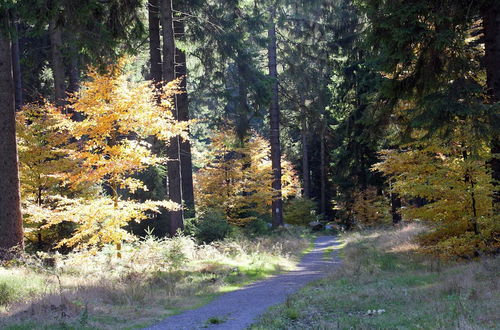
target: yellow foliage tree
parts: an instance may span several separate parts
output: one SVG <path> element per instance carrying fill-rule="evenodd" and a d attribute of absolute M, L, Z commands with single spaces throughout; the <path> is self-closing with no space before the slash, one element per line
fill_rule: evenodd
<path fill-rule="evenodd" d="M 422 235 L 420 239 L 425 251 L 445 257 L 471 257 L 479 254 L 497 251 L 500 247 L 500 218 L 493 213 L 492 204 L 493 187 L 487 162 L 490 152 L 486 144 L 469 136 L 467 124 L 456 130 L 453 137 L 447 142 L 435 139 L 431 143 L 407 145 L 405 149 L 397 150 L 386 150 L 381 153 L 382 161 L 374 166 L 374 170 L 381 171 L 391 179 L 393 191 L 403 197 L 424 199 L 428 202 L 423 207 L 408 207 L 402 209 L 402 215 L 408 219 L 420 219 L 432 224 L 433 231 Z"/>
<path fill-rule="evenodd" d="M 228 130 L 218 134 L 213 138 L 208 153 L 205 158 L 205 166 L 196 173 L 195 180 L 197 206 L 202 210 L 216 210 L 222 212 L 230 223 L 236 225 L 243 225 L 255 219 L 257 215 L 269 214 L 274 193 L 271 185 L 272 181 L 272 169 L 270 157 L 270 146 L 268 141 L 256 134 L 241 141 L 234 132 Z M 298 195 L 300 188 L 300 183 L 291 163 L 283 159 L 282 192 L 284 198 Z"/>
<path fill-rule="evenodd" d="M 17 114 L 17 133 L 19 152 L 21 188 L 22 203 L 25 226 L 25 238 L 29 241 L 37 244 L 39 248 L 46 246 L 61 238 L 59 230 L 49 230 L 44 227 L 50 220 L 59 203 L 62 196 L 70 194 L 80 194 L 87 190 L 84 186 L 75 187 L 71 189 L 64 182 L 64 177 L 75 168 L 76 162 L 68 157 L 70 152 L 74 151 L 75 144 L 69 143 L 70 137 L 67 131 L 60 129 L 58 118 L 59 109 L 47 102 L 38 104 L 29 104 L 23 107 Z"/>

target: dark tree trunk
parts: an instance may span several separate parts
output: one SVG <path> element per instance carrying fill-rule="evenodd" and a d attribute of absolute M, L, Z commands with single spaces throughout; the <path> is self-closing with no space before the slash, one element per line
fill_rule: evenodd
<path fill-rule="evenodd" d="M 303 188 L 303 196 L 306 198 L 310 198 L 310 181 L 309 158 L 308 141 L 307 120 L 304 112 L 301 125 L 302 125 L 301 129 L 302 149 L 302 166 Z"/>
<path fill-rule="evenodd" d="M 487 75 L 487 84 L 492 103 L 496 103 L 500 102 L 500 1 L 491 1 L 483 10 L 484 37 L 485 45 L 485 63 Z M 496 157 L 491 160 L 492 175 L 495 187 L 493 200 L 496 212 L 500 210 L 500 190 L 497 183 L 500 182 L 500 159 Z M 497 113 L 493 121 L 493 126 L 496 126 L 497 128 L 494 132 L 494 136 L 491 143 L 491 150 L 492 154 L 500 154 L 500 138 L 498 129 L 498 124 L 500 120 Z"/>
<path fill-rule="evenodd" d="M 78 53 L 75 50 L 71 56 L 71 59 L 69 65 L 68 87 L 67 90 L 68 93 L 73 93 L 78 91 L 79 89 L 80 80 L 79 59 Z"/>
<path fill-rule="evenodd" d="M 55 95 L 55 103 L 58 107 L 64 105 L 65 96 L 65 69 L 63 56 L 62 51 L 63 44 L 62 41 L 62 34 L 61 27 L 57 25 L 56 20 L 52 19 L 49 24 L 49 28 L 51 47 L 51 62 L 52 66 L 54 83 Z"/>
<path fill-rule="evenodd" d="M 21 73 L 20 58 L 20 52 L 18 30 L 18 24 L 15 17 L 12 17 L 13 24 L 12 27 L 14 33 L 12 39 L 12 63 L 14 80 L 15 90 L 15 107 L 17 111 L 22 107 L 24 102 L 23 97 L 22 77 Z"/>
<path fill-rule="evenodd" d="M 274 189 L 275 193 L 272 203 L 272 224 L 274 228 L 283 225 L 283 212 L 282 203 L 281 180 L 282 171 L 281 166 L 280 126 L 279 92 L 278 87 L 277 58 L 276 26 L 274 22 L 275 16 L 275 7 L 270 8 L 271 18 L 271 26 L 268 32 L 269 43 L 268 50 L 268 61 L 269 75 L 272 80 L 272 95 L 270 109 L 270 134 L 271 156 L 273 176 L 272 188 Z"/>
<path fill-rule="evenodd" d="M 166 83 L 175 79 L 175 46 L 173 26 L 173 13 L 171 0 L 161 0 L 161 18 L 163 41 L 163 60 L 162 64 L 163 74 L 163 79 Z M 168 175 L 168 192 L 170 200 L 182 206 L 182 196 L 180 158 L 180 138 L 177 136 L 170 140 L 167 152 L 168 162 L 167 161 Z M 182 209 L 170 212 L 170 221 L 169 232 L 172 236 L 176 234 L 179 229 L 183 229 L 183 213 Z M 177 106 L 175 106 L 173 112 L 174 119 L 178 120 L 179 116 L 177 110 Z"/>
<path fill-rule="evenodd" d="M 8 254 L 3 252 L 16 246 L 23 247 L 23 233 L 22 220 L 20 206 L 20 194 L 17 150 L 15 124 L 15 101 L 14 80 L 12 66 L 12 51 L 10 38 L 5 30 L 1 30 L 8 24 L 8 16 L 5 10 L 0 22 L 0 229 L 0 258 L 9 258 Z"/>
<path fill-rule="evenodd" d="M 161 52 L 160 31 L 159 0 L 148 0 L 148 11 L 149 33 L 149 46 L 150 60 L 150 79 L 154 81 L 156 84 L 162 81 L 162 63 Z"/>
<path fill-rule="evenodd" d="M 393 192 L 392 191 L 390 195 L 391 199 L 391 209 L 392 221 L 394 225 L 395 225 L 401 222 L 402 218 L 400 213 L 401 205 L 401 200 L 399 196 L 395 193 Z"/>
<path fill-rule="evenodd" d="M 322 124 L 320 140 L 320 162 L 321 180 L 320 203 L 320 213 L 324 215 L 326 214 L 327 206 L 327 191 L 326 193 L 327 186 L 327 182 L 326 157 L 325 134 L 326 129 L 326 125 Z"/>
<path fill-rule="evenodd" d="M 194 189 L 193 188 L 192 159 L 190 141 L 188 140 L 181 139 L 180 144 L 180 158 L 182 185 L 182 197 L 185 207 L 184 216 L 190 218 L 195 217 Z M 178 120 L 183 121 L 189 121 L 189 109 L 187 89 L 187 70 L 186 55 L 184 51 L 176 47 L 176 63 L 175 77 L 181 79 L 180 87 L 183 93 L 176 96 L 176 104 L 178 115 Z M 182 38 L 184 35 L 184 23 L 180 20 L 174 21 L 174 33 L 176 37 Z"/>

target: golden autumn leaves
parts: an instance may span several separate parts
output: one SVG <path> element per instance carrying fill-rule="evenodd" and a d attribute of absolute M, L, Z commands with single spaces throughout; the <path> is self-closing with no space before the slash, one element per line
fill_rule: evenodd
<path fill-rule="evenodd" d="M 23 202 L 27 222 L 35 229 L 31 238 L 28 230 L 28 239 L 36 239 L 43 231 L 50 232 L 50 228 L 65 222 L 72 222 L 74 229 L 72 235 L 59 241 L 59 246 L 97 246 L 108 243 L 118 243 L 132 236 L 123 229 L 131 220 L 139 221 L 146 218 L 148 213 L 159 212 L 161 208 L 174 209 L 180 206 L 169 201 L 137 201 L 120 197 L 123 190 L 132 193 L 139 189 L 147 190 L 145 184 L 133 175 L 153 166 L 164 163 L 165 159 L 153 153 L 150 141 L 153 137 L 166 142 L 172 137 L 178 135 L 186 139 L 188 122 L 178 122 L 171 115 L 174 94 L 178 92 L 176 80 L 158 89 L 148 82 L 132 83 L 123 71 L 124 62 L 108 67 L 107 73 L 102 74 L 90 69 L 89 80 L 83 83 L 80 91 L 68 97 L 66 109 L 57 108 L 48 103 L 23 107 L 18 119 Z M 73 120 L 75 112 L 82 116 L 81 120 Z"/>
<path fill-rule="evenodd" d="M 205 164 L 197 173 L 195 177 L 196 201 L 199 209 L 205 209 L 216 210 L 223 214 L 229 222 L 235 225 L 243 225 L 253 220 L 258 216 L 269 213 L 271 204 L 275 194 L 271 184 L 273 179 L 269 142 L 255 133 L 241 140 L 234 131 L 228 130 L 218 134 L 214 137 L 204 160 Z M 285 199 L 289 197 L 296 196 L 300 193 L 300 183 L 291 163 L 282 159 L 282 195 Z"/>
<path fill-rule="evenodd" d="M 105 74 L 91 69 L 79 92 L 69 96 L 65 107 L 61 109 L 47 102 L 24 106 L 18 117 L 18 133 L 23 204 L 28 240 L 34 242 L 46 240 L 70 247 L 87 248 L 99 247 L 105 244 L 116 244 L 119 248 L 121 241 L 135 239 L 125 228 L 132 221 L 140 221 L 164 209 L 173 210 L 181 206 L 170 201 L 139 201 L 128 197 L 138 190 L 149 189 L 137 174 L 151 167 L 165 164 L 167 160 L 152 146 L 157 140 L 165 144 L 175 135 L 187 140 L 189 121 L 179 122 L 172 115 L 174 94 L 179 93 L 177 80 L 158 88 L 147 82 L 132 82 L 124 71 L 124 61 L 109 67 Z M 222 212 L 232 224 L 241 225 L 254 219 L 256 214 L 268 214 L 274 194 L 271 186 L 272 178 L 269 142 L 256 135 L 240 141 L 232 131 L 226 131 L 215 135 L 206 155 L 205 165 L 196 175 L 196 199 L 200 210 L 217 210 Z M 285 198 L 299 193 L 301 186 L 291 163 L 283 160 L 283 194 Z"/>

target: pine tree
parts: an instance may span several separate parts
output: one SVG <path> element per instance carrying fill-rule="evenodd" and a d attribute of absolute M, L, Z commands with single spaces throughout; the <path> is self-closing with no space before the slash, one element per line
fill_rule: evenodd
<path fill-rule="evenodd" d="M 1 15 L 0 22 L 0 136 L 0 192 L 0 225 L 2 229 L 0 232 L 0 258 L 9 258 L 8 250 L 15 247 L 23 248 L 23 230 L 20 206 L 20 198 L 18 164 L 18 160 L 16 140 L 15 118 L 14 81 L 12 65 L 11 30 L 9 15 L 4 4 L 0 8 Z"/>
<path fill-rule="evenodd" d="M 163 47 L 163 56 L 162 60 L 163 80 L 167 82 L 175 80 L 175 46 L 172 0 L 161 0 L 160 13 L 160 18 L 162 27 Z M 180 136 L 173 136 L 169 142 L 167 151 L 168 183 L 168 195 L 170 200 L 182 206 L 182 188 L 180 148 Z M 178 230 L 184 228 L 183 215 L 182 207 L 180 210 L 172 211 L 170 213 L 169 232 L 171 236 L 176 235 Z M 178 106 L 176 104 L 172 110 L 174 120 L 179 120 Z"/>
<path fill-rule="evenodd" d="M 281 176 L 282 172 L 281 163 L 280 126 L 280 116 L 278 88 L 277 55 L 275 16 L 275 5 L 269 8 L 270 14 L 270 27 L 268 31 L 269 44 L 268 49 L 268 61 L 269 75 L 272 80 L 272 95 L 269 113 L 270 119 L 270 134 L 271 154 L 273 177 L 272 187 L 276 194 L 273 196 L 272 209 L 273 227 L 283 226 L 283 209 L 281 185 Z"/>

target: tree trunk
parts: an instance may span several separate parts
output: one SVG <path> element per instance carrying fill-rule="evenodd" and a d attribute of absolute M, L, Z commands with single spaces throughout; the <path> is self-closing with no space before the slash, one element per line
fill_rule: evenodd
<path fill-rule="evenodd" d="M 193 187 L 192 163 L 191 146 L 189 140 L 180 139 L 180 160 L 182 184 L 182 197 L 185 208 L 184 213 L 185 217 L 191 218 L 195 216 L 194 190 Z M 184 51 L 176 47 L 176 59 L 175 63 L 176 67 L 175 73 L 175 77 L 181 79 L 180 87 L 183 93 L 176 95 L 176 104 L 178 115 L 178 120 L 183 121 L 189 121 L 189 113 L 187 87 L 187 70 L 186 55 Z M 179 20 L 174 22 L 174 33 L 176 37 L 182 38 L 184 35 L 184 23 Z"/>
<path fill-rule="evenodd" d="M 282 172 L 281 167 L 280 127 L 280 118 L 278 81 L 277 64 L 277 50 L 275 18 L 275 7 L 270 7 L 271 21 L 271 26 L 268 32 L 269 43 L 268 50 L 268 61 L 269 75 L 272 80 L 272 95 L 270 109 L 270 134 L 271 156 L 273 176 L 272 188 L 274 189 L 275 193 L 272 203 L 272 224 L 274 228 L 283 225 L 282 197 L 281 186 L 281 176 Z"/>
<path fill-rule="evenodd" d="M 394 225 L 395 225 L 401 222 L 402 218 L 400 213 L 399 212 L 401 208 L 401 200 L 399 196 L 395 193 L 393 192 L 392 191 L 390 195 L 391 199 L 391 209 L 392 221 Z"/>
<path fill-rule="evenodd" d="M 0 258 L 9 258 L 9 254 L 4 252 L 16 246 L 23 248 L 23 233 L 22 220 L 20 206 L 20 192 L 18 166 L 18 161 L 15 126 L 15 101 L 14 80 L 12 66 L 12 51 L 10 38 L 5 30 L 0 30 L 0 226 Z M 8 14 L 4 11 L 3 20 L 0 24 L 1 29 L 4 23 L 8 23 Z"/>
<path fill-rule="evenodd" d="M 161 53 L 160 30 L 159 5 L 159 0 L 148 0 L 148 11 L 149 33 L 149 42 L 150 64 L 150 79 L 154 81 L 155 85 L 162 81 L 162 64 Z"/>
<path fill-rule="evenodd" d="M 500 102 L 500 18 L 500 1 L 491 1 L 489 5 L 486 5 L 483 9 L 484 39 L 485 43 L 485 63 L 487 75 L 487 85 L 491 99 L 490 103 L 496 103 Z M 494 157 L 491 161 L 492 174 L 493 180 L 495 186 L 493 199 L 495 211 L 500 211 L 500 189 L 498 185 L 500 181 L 500 158 Z M 500 135 L 499 137 L 498 127 L 494 131 L 494 135 L 491 144 L 491 154 L 500 154 Z M 492 125 L 500 121 L 497 113 Z"/>
<path fill-rule="evenodd" d="M 60 26 L 58 26 L 55 19 L 52 19 L 49 24 L 49 28 L 51 47 L 51 57 L 54 83 L 55 95 L 55 104 L 58 106 L 63 106 L 65 98 L 65 69 L 63 56 L 62 51 L 63 44 L 62 43 L 62 32 Z"/>
<path fill-rule="evenodd" d="M 20 50 L 19 45 L 18 26 L 18 22 L 17 24 L 16 19 L 13 14 L 12 20 L 13 24 L 12 27 L 14 33 L 12 37 L 12 63 L 14 80 L 15 90 L 15 107 L 17 111 L 22 107 L 24 102 L 23 98 L 22 77 L 20 63 Z"/>
<path fill-rule="evenodd" d="M 69 65 L 68 87 L 67 90 L 68 93 L 73 93 L 78 91 L 79 89 L 80 80 L 79 59 L 78 52 L 74 51 L 71 56 L 71 59 Z"/>
<path fill-rule="evenodd" d="M 163 41 L 163 60 L 162 64 L 163 74 L 163 79 L 166 83 L 175 79 L 175 46 L 173 26 L 173 13 L 171 0 L 161 0 L 161 17 Z M 181 181 L 182 183 L 180 164 L 180 138 L 177 136 L 170 140 L 167 152 L 168 162 L 167 161 L 168 175 L 168 192 L 170 200 L 182 206 L 182 192 Z M 169 232 L 172 236 L 176 234 L 179 229 L 183 229 L 183 213 L 182 209 L 170 212 L 170 221 Z M 173 112 L 174 119 L 178 120 L 179 116 L 177 110 L 177 106 L 175 106 Z"/>
<path fill-rule="evenodd" d="M 302 151 L 302 166 L 303 188 L 303 198 L 310 198 L 310 179 L 309 160 L 308 139 L 307 122 L 307 118 L 304 110 L 303 113 L 301 127 Z"/>
<path fill-rule="evenodd" d="M 321 176 L 320 207 L 320 213 L 324 215 L 326 214 L 327 204 L 326 189 L 327 187 L 326 182 L 327 178 L 326 171 L 326 154 L 325 137 L 326 125 L 322 124 L 320 139 L 320 166 Z"/>

